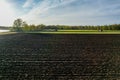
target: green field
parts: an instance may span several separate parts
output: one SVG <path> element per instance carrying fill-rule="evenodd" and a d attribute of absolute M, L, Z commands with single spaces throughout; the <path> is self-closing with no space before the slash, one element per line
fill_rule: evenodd
<path fill-rule="evenodd" d="M 120 31 L 118 30 L 114 31 L 110 30 L 106 30 L 102 32 L 100 32 L 97 30 L 60 30 L 56 31 L 48 31 L 38 32 L 38 33 L 51 34 L 120 34 Z M 35 33 L 36 33 L 36 32 L 35 31 Z"/>
<path fill-rule="evenodd" d="M 18 32 L 0 32 L 0 35 L 3 35 L 14 34 Z"/>
<path fill-rule="evenodd" d="M 58 30 L 58 32 L 99 32 L 96 30 Z"/>
<path fill-rule="evenodd" d="M 99 30 L 59 30 L 57 31 L 46 31 L 32 32 L 23 32 L 26 33 L 36 33 L 49 34 L 120 34 L 120 30 L 105 30 L 102 32 L 97 31 Z M 0 35 L 9 34 L 13 34 L 17 32 L 0 32 Z"/>

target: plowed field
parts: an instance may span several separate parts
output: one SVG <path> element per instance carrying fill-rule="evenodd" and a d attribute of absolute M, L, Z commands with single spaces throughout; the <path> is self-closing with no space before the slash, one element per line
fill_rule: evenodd
<path fill-rule="evenodd" d="M 43 34 L 30 33 L 28 34 L 22 33 L 18 33 L 16 34 L 12 34 L 0 35 L 0 80 L 120 80 L 120 35 L 116 35 L 92 34 L 80 34 L 76 35 L 68 34 L 61 35 Z"/>

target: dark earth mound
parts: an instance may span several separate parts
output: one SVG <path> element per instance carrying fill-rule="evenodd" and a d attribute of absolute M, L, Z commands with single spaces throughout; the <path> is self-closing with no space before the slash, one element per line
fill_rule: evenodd
<path fill-rule="evenodd" d="M 29 34 L 17 33 L 19 34 L 0 35 L 0 80 L 120 80 L 120 35 L 69 35 L 62 35 L 42 34 Z"/>

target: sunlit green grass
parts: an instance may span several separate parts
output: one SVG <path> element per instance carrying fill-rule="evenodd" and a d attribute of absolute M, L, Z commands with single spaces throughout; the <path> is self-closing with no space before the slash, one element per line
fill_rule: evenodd
<path fill-rule="evenodd" d="M 11 34 L 15 34 L 17 32 L 0 32 L 0 35 L 4 35 Z"/>
<path fill-rule="evenodd" d="M 119 29 L 118 31 L 106 30 L 102 31 L 104 32 L 100 32 L 97 30 L 59 30 L 57 31 L 52 31 L 54 32 L 49 31 L 43 32 L 45 31 L 41 32 L 37 32 L 39 33 L 48 34 L 120 34 L 120 33 Z"/>
<path fill-rule="evenodd" d="M 99 32 L 96 30 L 58 30 L 58 32 Z"/>
<path fill-rule="evenodd" d="M 35 32 L 23 32 L 26 33 L 36 33 L 49 34 L 120 34 L 120 30 L 105 30 L 102 32 L 97 31 L 99 30 L 59 30 L 57 31 L 41 31 L 37 32 L 39 31 Z M 0 35 L 13 34 L 17 33 L 15 32 L 0 32 Z"/>
<path fill-rule="evenodd" d="M 39 33 L 48 34 L 120 34 L 120 32 L 41 32 Z"/>

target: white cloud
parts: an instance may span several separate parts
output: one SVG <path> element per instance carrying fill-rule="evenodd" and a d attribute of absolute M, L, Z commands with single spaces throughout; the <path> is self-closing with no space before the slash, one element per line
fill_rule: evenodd
<path fill-rule="evenodd" d="M 0 10 L 0 25 L 3 26 L 8 26 L 12 25 L 13 21 L 15 18 L 15 14 L 14 10 L 10 4 L 5 0 L 0 0 L 0 7 L 1 5 Z"/>
<path fill-rule="evenodd" d="M 48 21 L 49 19 L 46 17 L 45 16 L 51 15 L 48 13 L 55 8 L 59 7 L 60 6 L 67 5 L 77 0 L 42 0 L 44 1 L 37 4 L 36 3 L 36 7 L 35 5 L 34 7 L 31 11 L 26 14 L 22 16 L 23 19 L 32 24 L 39 24 L 40 22 L 44 22 L 43 23 Z M 43 15 L 44 17 L 42 19 L 41 18 Z M 45 24 L 47 24 L 46 22 Z"/>
<path fill-rule="evenodd" d="M 0 0 L 0 25 L 12 25 L 12 24 L 15 19 L 20 17 L 21 18 L 26 21 L 30 24 L 42 24 L 40 23 L 47 24 L 60 24 L 77 25 L 85 25 L 100 24 L 111 24 L 116 22 L 119 23 L 120 15 L 120 3 L 119 5 L 120 0 L 109 1 L 107 0 L 92 0 L 94 1 L 88 0 L 39 0 L 26 0 L 20 3 L 19 2 L 18 0 L 13 1 L 15 2 L 11 2 L 8 0 Z"/>
<path fill-rule="evenodd" d="M 60 24 L 77 25 L 92 25 L 109 24 L 113 24 L 119 20 L 118 18 L 113 17 L 111 17 L 116 15 L 118 16 L 120 12 L 120 10 L 115 8 L 119 8 L 120 6 L 118 2 L 115 2 L 118 0 L 112 2 L 110 2 L 103 0 L 98 0 L 94 1 L 88 0 L 57 0 L 42 0 L 44 1 L 37 4 L 35 5 L 31 11 L 26 14 L 22 16 L 24 20 L 31 24 L 42 24 L 40 23 L 47 24 Z M 75 1 L 75 5 L 74 3 Z M 114 2 L 114 4 L 112 3 Z M 72 6 L 71 4 L 72 2 Z"/>
<path fill-rule="evenodd" d="M 34 4 L 34 0 L 26 0 L 26 1 L 23 6 L 23 8 L 27 8 L 33 6 Z"/>

